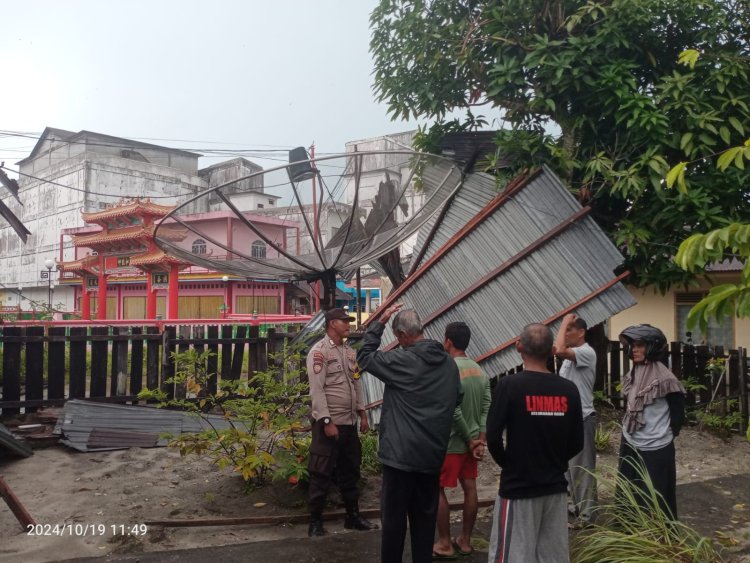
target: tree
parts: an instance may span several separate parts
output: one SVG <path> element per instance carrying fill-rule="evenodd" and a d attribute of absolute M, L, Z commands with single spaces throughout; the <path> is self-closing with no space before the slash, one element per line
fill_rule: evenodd
<path fill-rule="evenodd" d="M 718 320 L 727 316 L 750 317 L 750 223 L 732 223 L 726 227 L 713 230 L 705 234 L 697 233 L 690 236 L 682 242 L 675 257 L 675 262 L 686 271 L 703 271 L 711 264 L 730 258 L 738 259 L 745 262 L 739 284 L 728 283 L 712 287 L 707 296 L 695 305 L 688 315 L 688 328 L 698 324 L 704 331 L 712 315 Z M 741 146 L 732 147 L 723 151 L 716 160 L 716 166 L 722 173 L 732 166 L 744 171 L 746 160 L 750 161 L 750 138 Z M 689 163 L 680 162 L 670 170 L 667 176 L 667 184 L 670 188 L 675 182 L 684 183 L 685 171 Z M 701 53 L 693 48 L 680 53 L 680 62 L 694 69 Z M 746 64 L 750 66 L 750 58 L 746 58 Z"/>
<path fill-rule="evenodd" d="M 709 265 L 731 257 L 744 262 L 740 280 L 737 284 L 728 283 L 712 287 L 707 296 L 695 305 L 688 315 L 688 327 L 698 324 L 704 331 L 712 315 L 717 320 L 727 316 L 750 317 L 750 223 L 733 223 L 728 226 L 705 233 L 693 234 L 682 242 L 675 258 L 675 262 L 686 271 L 703 271 Z M 729 148 L 722 153 L 717 160 L 717 168 L 722 171 L 732 166 L 744 171 L 745 160 L 750 161 L 750 138 L 743 146 Z M 670 171 L 672 182 L 683 173 L 684 167 L 682 162 Z"/>
<path fill-rule="evenodd" d="M 721 172 L 710 161 L 719 146 L 740 146 L 750 133 L 750 69 L 747 64 L 750 9 L 745 1 L 665 0 L 604 0 L 596 2 L 577 0 L 382 0 L 371 16 L 376 96 L 386 102 L 393 117 L 429 118 L 435 123 L 419 137 L 425 146 L 443 131 L 469 129 L 486 120 L 504 125 L 495 138 L 500 153 L 514 163 L 512 171 L 546 163 L 566 180 L 581 202 L 592 204 L 595 217 L 627 257 L 625 266 L 633 272 L 630 282 L 639 285 L 655 284 L 663 290 L 675 283 L 688 283 L 696 273 L 679 268 L 672 259 L 680 242 L 693 231 L 723 228 L 748 216 L 750 204 L 750 184 L 744 170 L 734 168 Z M 679 61 L 679 54 L 689 49 L 703 53 L 690 69 Z M 686 165 L 674 175 L 672 189 L 663 181 L 669 171 L 681 163 Z M 466 110 L 467 119 L 447 119 L 450 111 Z"/>

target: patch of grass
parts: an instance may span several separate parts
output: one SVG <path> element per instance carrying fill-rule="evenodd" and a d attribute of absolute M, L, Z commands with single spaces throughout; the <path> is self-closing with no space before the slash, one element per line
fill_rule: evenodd
<path fill-rule="evenodd" d="M 620 477 L 613 468 L 604 468 L 597 477 L 601 498 L 611 499 L 609 503 L 604 502 L 597 508 L 596 519 L 597 523 L 578 534 L 572 544 L 571 560 L 577 563 L 616 563 L 625 562 L 654 563 L 658 562 L 669 563 L 689 562 L 698 563 L 716 563 L 724 560 L 716 544 L 681 522 L 672 520 L 660 507 L 659 496 L 648 475 L 640 471 L 646 488 L 645 494 L 633 483 Z"/>
<path fill-rule="evenodd" d="M 602 453 L 610 450 L 611 446 L 611 440 L 616 426 L 611 423 L 601 423 L 597 424 L 595 435 L 595 445 L 596 451 Z"/>

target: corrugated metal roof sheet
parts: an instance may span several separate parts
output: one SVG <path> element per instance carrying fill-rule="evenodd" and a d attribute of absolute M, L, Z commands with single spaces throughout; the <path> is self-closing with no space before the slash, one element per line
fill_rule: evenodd
<path fill-rule="evenodd" d="M 493 178 L 483 174 L 468 175 L 462 187 L 451 203 L 420 262 L 420 266 L 389 299 L 417 310 L 424 323 L 426 336 L 441 341 L 447 323 L 462 320 L 472 327 L 472 339 L 466 354 L 477 359 L 491 377 L 521 364 L 521 359 L 511 344 L 525 325 L 534 322 L 546 322 L 555 331 L 564 313 L 574 310 L 592 326 L 635 304 L 631 295 L 617 280 L 613 272 L 623 258 L 601 229 L 572 196 L 562 182 L 546 167 L 534 174 L 514 180 L 502 194 L 496 195 Z M 367 401 L 371 403 L 382 399 L 383 385 L 367 373 L 363 379 Z M 478 201 L 490 201 L 478 214 L 466 219 Z M 384 346 L 396 340 L 388 326 L 383 336 Z"/>
<path fill-rule="evenodd" d="M 28 445 L 18 440 L 4 425 L 0 423 L 0 448 L 4 448 L 16 455 L 27 457 L 31 456 L 34 453 Z"/>
<path fill-rule="evenodd" d="M 80 451 L 101 451 L 134 447 L 167 446 L 168 439 L 159 437 L 164 434 L 178 435 L 184 433 L 200 432 L 211 427 L 202 418 L 185 412 L 160 409 L 152 406 L 130 405 L 121 405 L 79 400 L 71 400 L 66 402 L 54 432 L 62 435 L 60 442 Z M 223 429 L 230 425 L 222 416 L 210 415 L 211 426 Z"/>
<path fill-rule="evenodd" d="M 462 186 L 449 202 L 443 214 L 434 218 L 420 230 L 413 251 L 414 257 L 411 267 L 411 272 L 428 259 L 442 246 L 464 225 L 475 216 L 493 199 L 499 194 L 499 190 L 494 177 L 484 174 L 471 174 L 466 177 Z"/>

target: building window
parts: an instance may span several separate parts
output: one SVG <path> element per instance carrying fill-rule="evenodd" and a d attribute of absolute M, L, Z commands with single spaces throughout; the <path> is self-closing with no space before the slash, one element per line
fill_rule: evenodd
<path fill-rule="evenodd" d="M 265 259 L 266 257 L 266 245 L 262 241 L 257 240 L 252 243 L 251 254 L 252 258 Z"/>
<path fill-rule="evenodd" d="M 727 317 L 718 322 L 712 316 L 704 333 L 699 326 L 693 327 L 691 331 L 687 329 L 687 317 L 693 306 L 704 297 L 706 293 L 676 293 L 676 334 L 679 341 L 695 345 L 716 346 L 723 346 L 725 350 L 734 348 L 734 323 L 732 317 Z"/>
<path fill-rule="evenodd" d="M 192 254 L 206 254 L 207 249 L 206 242 L 202 239 L 196 239 L 192 245 Z"/>
<path fill-rule="evenodd" d="M 257 204 L 257 208 L 259 209 L 263 209 L 264 208 L 264 204 L 259 204 L 261 203 Z"/>
<path fill-rule="evenodd" d="M 270 199 L 269 198 L 268 203 L 271 206 L 275 205 L 274 204 L 274 200 Z"/>

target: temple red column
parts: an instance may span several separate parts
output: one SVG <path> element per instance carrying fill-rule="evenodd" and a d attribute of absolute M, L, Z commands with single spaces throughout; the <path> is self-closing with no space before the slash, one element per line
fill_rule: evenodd
<path fill-rule="evenodd" d="M 146 313 L 146 319 L 155 319 L 156 317 L 157 306 L 156 291 L 152 286 L 153 276 L 153 272 L 149 271 L 146 272 L 147 278 L 147 290 Z"/>
<path fill-rule="evenodd" d="M 226 314 L 233 314 L 233 287 L 231 279 L 227 284 L 226 293 L 227 291 L 226 301 L 227 309 Z"/>
<path fill-rule="evenodd" d="M 98 283 L 97 319 L 102 320 L 107 318 L 107 280 L 105 272 L 105 267 L 104 256 L 100 254 L 100 259 Z"/>
<path fill-rule="evenodd" d="M 168 290 L 168 300 L 167 319 L 179 319 L 178 308 L 178 299 L 179 281 L 178 276 L 179 274 L 178 265 L 172 263 L 170 270 Z"/>
<path fill-rule="evenodd" d="M 85 276 L 82 284 L 81 303 L 81 316 L 82 320 L 91 320 L 91 295 L 86 286 L 86 276 Z"/>

